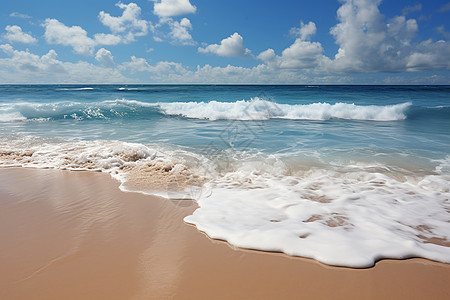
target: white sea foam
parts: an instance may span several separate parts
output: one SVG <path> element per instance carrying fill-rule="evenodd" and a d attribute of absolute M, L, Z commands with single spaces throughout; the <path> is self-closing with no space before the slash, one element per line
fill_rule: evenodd
<path fill-rule="evenodd" d="M 436 166 L 418 175 L 412 170 L 393 168 L 383 162 L 341 161 L 328 162 L 309 157 L 278 155 L 236 153 L 232 150 L 222 153 L 228 157 L 211 158 L 184 150 L 170 149 L 117 141 L 94 141 L 64 142 L 39 138 L 7 137 L 0 140 L 0 166 L 15 166 L 100 171 L 108 173 L 121 182 L 121 189 L 155 194 L 174 199 L 196 198 L 200 207 L 192 215 L 185 218 L 186 222 L 193 224 L 213 238 L 222 239 L 238 247 L 283 252 L 289 255 L 309 257 L 330 265 L 354 267 L 369 267 L 380 258 L 393 258 L 422 257 L 450 264 L 450 185 L 449 158 L 434 162 Z"/>
<path fill-rule="evenodd" d="M 165 153 L 141 144 L 116 141 L 104 141 L 54 142 L 28 137 L 15 140 L 7 139 L 0 140 L 0 166 L 9 167 L 22 167 L 53 168 L 67 170 L 77 170 L 100 171 L 108 173 L 113 177 L 121 182 L 121 189 L 131 191 L 149 192 L 170 198 L 174 196 L 179 197 L 188 187 L 201 185 L 203 179 L 185 166 L 181 158 L 173 157 L 169 153 Z"/>
<path fill-rule="evenodd" d="M 56 90 L 67 91 L 77 91 L 90 90 L 94 90 L 94 88 L 90 87 L 82 87 L 78 88 L 61 88 Z"/>
<path fill-rule="evenodd" d="M 411 106 L 410 102 L 395 105 L 379 106 L 371 105 L 365 106 L 352 104 L 342 103 L 331 104 L 327 103 L 318 103 L 299 105 L 279 104 L 261 99 L 256 97 L 249 101 L 244 100 L 233 102 L 220 102 L 216 101 L 206 102 L 188 102 L 158 103 L 158 105 L 167 115 L 178 115 L 190 118 L 216 120 L 222 119 L 231 120 L 265 120 L 273 118 L 292 119 L 297 120 L 324 120 L 335 119 L 364 120 L 385 121 L 402 120 L 406 118 L 406 110 Z"/>
<path fill-rule="evenodd" d="M 383 168 L 377 170 L 370 166 L 365 170 L 360 166 L 353 168 L 315 168 L 289 175 L 280 175 L 284 163 L 278 161 L 272 172 L 261 172 L 254 168 L 259 164 L 245 165 L 207 184 L 212 193 L 198 200 L 200 207 L 192 215 L 185 218 L 186 222 L 193 224 L 213 238 L 225 240 L 237 247 L 282 252 L 291 255 L 313 258 L 329 265 L 356 267 L 370 267 L 380 258 L 396 258 L 423 257 L 433 260 L 450 263 L 450 188 L 450 175 L 393 176 L 380 172 Z"/>
<path fill-rule="evenodd" d="M 27 119 L 19 112 L 5 112 L 0 110 L 0 122 L 7 122 L 22 121 Z"/>

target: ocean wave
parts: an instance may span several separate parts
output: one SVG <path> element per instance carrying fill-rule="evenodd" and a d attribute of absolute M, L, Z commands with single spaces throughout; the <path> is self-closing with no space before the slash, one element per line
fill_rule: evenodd
<path fill-rule="evenodd" d="M 49 120 L 72 119 L 80 121 L 85 120 L 99 119 L 150 118 L 156 114 L 159 115 L 161 114 L 160 110 L 154 105 L 147 105 L 147 103 L 130 100 L 116 100 L 112 101 L 92 102 L 64 102 L 42 103 L 32 103 L 28 102 L 0 104 L 0 122 L 24 121 L 35 120 Z"/>
<path fill-rule="evenodd" d="M 406 111 L 412 105 L 410 102 L 394 105 L 380 106 L 370 105 L 366 106 L 343 103 L 328 104 L 330 103 L 317 103 L 301 105 L 278 104 L 255 97 L 250 101 L 243 100 L 234 102 L 220 102 L 216 101 L 206 102 L 189 102 L 157 103 L 163 112 L 169 115 L 177 115 L 189 118 L 201 119 L 218 120 L 222 119 L 229 120 L 266 120 L 274 118 L 298 120 L 326 120 L 335 119 L 358 120 L 388 121 L 401 120 L 406 119 Z"/>
<path fill-rule="evenodd" d="M 0 122 L 9 122 L 22 121 L 26 120 L 26 116 L 25 118 L 20 112 L 8 112 L 0 111 Z"/>
<path fill-rule="evenodd" d="M 411 102 L 393 105 L 380 106 L 370 105 L 366 106 L 344 103 L 316 103 L 301 105 L 278 104 L 273 102 L 257 98 L 248 101 L 244 100 L 232 102 L 220 102 L 216 101 L 204 102 L 164 102 L 150 103 L 134 100 L 121 99 L 98 102 L 65 102 L 43 103 L 5 103 L 0 108 L 0 122 L 21 121 L 35 119 L 45 120 L 72 119 L 80 120 L 126 118 L 151 118 L 156 115 L 177 116 L 193 119 L 220 120 L 241 120 L 256 121 L 272 119 L 309 120 L 328 120 L 333 119 L 356 120 L 387 121 L 403 120 L 407 118 L 407 110 L 411 106 Z"/>

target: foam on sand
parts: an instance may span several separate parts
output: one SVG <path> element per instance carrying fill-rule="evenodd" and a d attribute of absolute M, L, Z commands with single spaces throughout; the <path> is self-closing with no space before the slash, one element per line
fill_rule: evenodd
<path fill-rule="evenodd" d="M 384 258 L 402 259 L 412 257 L 422 257 L 450 264 L 450 174 L 439 174 L 419 175 L 384 172 L 389 166 L 356 166 L 329 168 L 314 168 L 281 176 L 282 162 L 278 162 L 270 174 L 244 165 L 209 183 L 212 193 L 198 200 L 200 208 L 184 219 L 213 238 L 225 240 L 237 247 L 282 252 L 291 255 L 313 258 L 326 264 L 361 268 L 371 266 L 378 260 Z"/>
<path fill-rule="evenodd" d="M 203 179 L 183 164 L 183 161 L 161 151 L 140 144 L 115 141 L 105 141 L 101 140 L 72 142 L 49 142 L 39 139 L 26 139 L 0 141 L 0 166 L 15 167 L 55 168 L 66 170 L 82 170 L 106 172 L 121 182 L 121 189 L 126 190 L 144 192 L 149 192 L 169 198 L 176 197 L 184 193 L 186 188 L 201 185 Z"/>
<path fill-rule="evenodd" d="M 282 252 L 289 255 L 313 258 L 326 264 L 359 268 L 372 266 L 378 259 L 420 257 L 442 262 L 450 263 L 450 157 L 436 162 L 435 169 L 419 173 L 396 166 L 391 167 L 381 161 L 368 163 L 341 161 L 315 163 L 302 158 L 296 158 L 273 155 L 241 153 L 230 153 L 218 162 L 211 158 L 184 150 L 168 149 L 135 143 L 102 140 L 66 142 L 27 137 L 9 137 L 0 140 L 0 166 L 14 166 L 99 171 L 108 173 L 121 182 L 121 189 L 159 195 L 174 199 L 196 199 L 200 207 L 192 215 L 185 218 L 186 223 L 193 224 L 213 238 L 225 240 L 236 247 Z M 228 163 L 220 165 L 226 159 Z"/>

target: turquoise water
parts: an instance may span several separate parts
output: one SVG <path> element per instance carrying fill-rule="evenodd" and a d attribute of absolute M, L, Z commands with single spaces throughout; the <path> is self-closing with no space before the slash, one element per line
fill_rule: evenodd
<path fill-rule="evenodd" d="M 310 257 L 329 264 L 361 267 L 370 265 L 381 257 L 398 258 L 420 256 L 446 262 L 450 261 L 449 248 L 444 246 L 450 239 L 450 86 L 297 86 L 123 85 L 4 85 L 0 87 L 0 163 L 5 166 L 50 167 L 69 169 L 92 169 L 107 172 L 122 182 L 123 189 L 159 194 L 169 198 L 195 199 L 201 207 L 185 221 L 192 223 L 212 237 L 224 239 L 239 247 L 285 252 L 291 255 Z M 158 182 L 158 187 L 140 184 L 145 176 L 148 182 Z M 320 247 L 323 243 L 340 251 L 327 251 Z M 433 238 L 443 241 L 440 246 L 429 242 Z"/>
<path fill-rule="evenodd" d="M 274 118 L 262 120 L 260 114 L 248 115 L 248 122 L 237 122 L 242 139 L 252 139 L 250 146 L 245 142 L 240 144 L 267 151 L 284 151 L 297 148 L 312 149 L 348 149 L 374 147 L 397 151 L 430 151 L 431 156 L 445 155 L 450 145 L 450 87 L 446 86 L 102 86 L 0 86 L 0 120 L 13 122 L 2 122 L 2 133 L 21 133 L 75 139 L 113 139 L 143 143 L 167 143 L 200 149 L 213 142 L 227 129 L 234 118 L 225 114 L 218 120 L 206 119 L 214 114 L 214 107 L 207 108 L 202 118 L 180 116 L 183 112 L 183 106 L 169 116 L 158 106 L 142 106 L 148 103 L 197 102 L 208 102 L 213 101 L 231 103 L 242 100 L 250 101 L 257 98 L 291 106 L 318 103 L 344 103 L 362 106 L 384 106 L 411 103 L 403 112 L 406 119 L 399 119 L 392 115 L 392 120 L 381 122 L 366 120 L 369 116 L 360 120 L 347 120 L 324 115 L 311 120 Z M 251 103 L 244 103 L 238 108 L 245 109 Z M 188 113 L 198 109 L 194 106 Z M 230 146 L 225 142 L 222 147 Z M 234 147 L 239 148 L 239 142 Z"/>

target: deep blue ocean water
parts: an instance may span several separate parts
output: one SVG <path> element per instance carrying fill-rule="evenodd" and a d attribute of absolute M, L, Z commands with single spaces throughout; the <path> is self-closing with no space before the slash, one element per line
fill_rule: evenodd
<path fill-rule="evenodd" d="M 202 207 L 186 220 L 212 236 L 224 239 L 237 246 L 276 251 L 315 258 L 326 263 L 339 265 L 366 266 L 381 257 L 395 257 L 421 256 L 442 261 L 450 261 L 449 248 L 428 243 L 432 237 L 449 242 L 450 206 L 450 86 L 375 86 L 169 85 L 1 85 L 0 90 L 0 149 L 4 165 L 66 168 L 71 169 L 99 169 L 114 175 L 125 184 L 133 180 L 125 169 L 162 156 L 173 165 L 183 165 L 183 170 L 170 173 L 204 179 L 194 184 L 203 192 L 184 189 L 189 198 L 195 198 Z M 368 236 L 369 240 L 353 247 L 356 254 L 339 256 L 320 249 L 319 239 L 335 246 L 334 233 L 349 245 Z M 367 222 L 389 231 L 398 230 L 398 235 L 376 234 L 365 227 Z M 391 242 L 399 251 L 384 251 L 384 242 Z M 362 215 L 380 215 L 371 222 L 359 220 Z M 248 191 L 261 192 L 257 199 L 241 201 L 250 198 Z M 268 229 L 260 221 L 275 218 Z M 247 210 L 251 222 L 236 212 Z M 287 235 L 280 240 L 273 237 L 273 229 L 280 236 Z M 138 185 L 130 185 L 127 190 L 139 190 Z M 306 230 L 308 239 L 297 238 Z M 397 245 L 391 239 L 404 240 Z M 154 191 L 169 197 L 173 194 Z M 149 172 L 146 176 L 161 176 Z M 150 193 L 152 188 L 141 188 Z M 423 205 L 430 209 L 423 212 Z M 356 202 L 355 194 L 361 195 Z M 406 245 L 412 241 L 416 246 Z"/>

